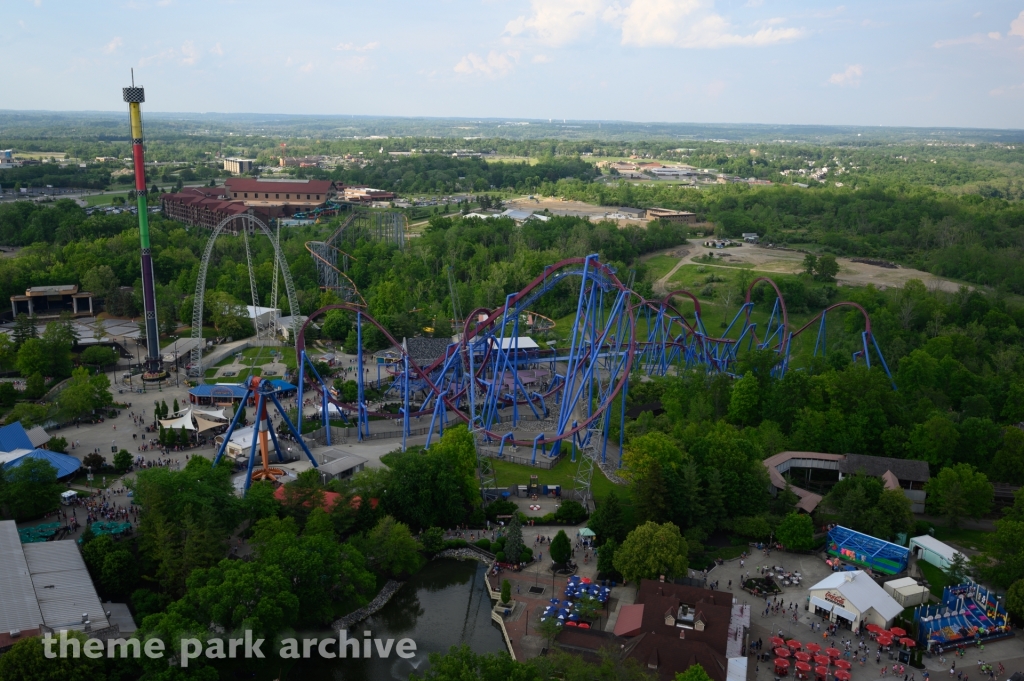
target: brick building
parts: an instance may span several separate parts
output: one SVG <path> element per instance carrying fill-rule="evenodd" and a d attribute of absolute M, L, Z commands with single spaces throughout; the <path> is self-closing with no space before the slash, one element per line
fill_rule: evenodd
<path fill-rule="evenodd" d="M 189 226 L 202 227 L 212 230 L 219 223 L 226 218 L 245 214 L 249 210 L 243 202 L 227 200 L 225 188 L 189 187 L 178 193 L 161 194 L 161 205 L 163 216 Z M 265 222 L 271 217 L 266 212 L 256 209 L 254 215 Z M 224 230 L 234 234 L 238 233 L 238 228 L 229 223 Z"/>

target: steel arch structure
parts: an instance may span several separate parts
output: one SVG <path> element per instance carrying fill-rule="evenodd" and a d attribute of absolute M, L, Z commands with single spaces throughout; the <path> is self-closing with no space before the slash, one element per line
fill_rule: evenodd
<path fill-rule="evenodd" d="M 202 320 L 207 272 L 215 243 L 218 237 L 227 226 L 238 220 L 244 221 L 240 228 L 246 232 L 254 232 L 257 227 L 271 240 L 275 254 L 275 270 L 280 269 L 285 286 L 286 294 L 293 319 L 297 323 L 298 304 L 294 286 L 287 263 L 282 252 L 277 237 L 263 221 L 256 217 L 250 212 L 223 219 L 215 226 L 205 247 L 201 261 L 194 300 L 191 338 L 201 341 L 191 349 L 191 372 L 195 372 L 198 381 L 202 382 L 204 378 L 202 363 Z M 249 266 L 250 283 L 254 297 L 254 305 L 258 305 L 255 296 L 255 283 L 246 235 L 246 249 Z M 276 306 L 276 300 L 271 302 L 272 307 Z M 296 336 L 294 327 L 292 337 Z"/>
<path fill-rule="evenodd" d="M 871 366 L 872 349 L 886 375 L 893 380 L 872 331 L 869 314 L 855 302 L 831 305 L 798 329 L 791 329 L 783 295 L 770 279 L 757 280 L 749 286 L 746 299 L 722 335 L 710 335 L 705 327 L 699 298 L 685 290 L 673 291 L 660 300 L 646 300 L 623 284 L 611 268 L 592 255 L 584 258 L 569 258 L 550 266 L 497 309 L 478 308 L 469 315 L 460 333 L 435 360 L 424 366 L 417 363 L 387 329 L 354 302 L 326 306 L 312 313 L 295 335 L 299 372 L 299 405 L 308 389 L 319 395 L 322 425 L 329 426 L 331 407 L 347 421 L 354 421 L 360 441 L 370 436 L 370 417 L 400 422 L 404 448 L 412 431 L 411 418 L 428 418 L 427 443 L 441 434 L 451 418 L 468 425 L 485 443 L 495 443 L 498 458 L 510 447 L 530 447 L 534 464 L 539 456 L 555 459 L 570 445 L 574 461 L 577 449 L 584 449 L 580 478 L 585 464 L 592 473 L 592 463 L 605 463 L 611 423 L 616 420 L 622 447 L 629 383 L 643 376 L 662 376 L 688 369 L 735 375 L 742 349 L 769 351 L 776 356 L 773 373 L 781 378 L 790 368 L 792 340 L 818 325 L 813 354 L 824 353 L 827 313 L 846 307 L 861 313 L 865 324 L 853 359 Z M 357 335 L 356 400 L 345 402 L 335 395 L 306 352 L 305 330 L 314 319 L 332 309 L 351 313 Z M 576 316 L 565 347 L 542 348 L 522 343 L 518 328 L 524 313 L 541 296 L 565 282 L 578 282 Z M 364 367 L 363 333 L 373 327 L 400 352 L 397 360 L 384 367 L 384 375 L 371 382 Z M 751 319 L 753 287 L 764 282 L 777 294 L 767 322 L 761 330 Z M 685 297 L 693 303 L 693 313 L 683 313 L 673 301 Z M 369 386 L 384 393 L 375 405 L 366 398 Z M 400 402 L 395 414 L 383 408 L 388 400 Z M 302 408 L 296 425 L 301 433 Z M 332 436 L 326 427 L 327 444 Z"/>

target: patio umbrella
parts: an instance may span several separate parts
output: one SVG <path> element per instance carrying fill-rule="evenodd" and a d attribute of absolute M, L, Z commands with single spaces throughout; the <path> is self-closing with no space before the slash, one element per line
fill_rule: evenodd
<path fill-rule="evenodd" d="M 831 662 L 830 658 L 824 655 L 818 655 L 814 657 L 815 663 L 819 665 L 825 666 L 827 667 Z"/>
<path fill-rule="evenodd" d="M 557 598 L 551 598 L 549 602 L 554 605 L 556 605 L 560 603 L 560 600 Z"/>
<path fill-rule="evenodd" d="M 802 647 L 802 643 L 795 639 L 792 639 L 787 642 L 788 647 L 794 650 L 798 650 Z"/>
<path fill-rule="evenodd" d="M 777 658 L 775 661 L 775 668 L 788 668 L 790 664 L 788 660 L 781 658 Z"/>
<path fill-rule="evenodd" d="M 889 632 L 896 638 L 905 637 L 907 633 L 905 629 L 898 627 L 894 627 L 889 628 Z"/>
<path fill-rule="evenodd" d="M 849 661 L 841 659 L 835 660 L 835 666 L 839 668 L 839 669 L 843 669 L 847 670 L 851 669 L 852 665 Z"/>
<path fill-rule="evenodd" d="M 804 662 L 807 662 L 811 660 L 812 656 L 810 653 L 801 651 L 795 653 L 794 656 L 797 659 Z"/>
<path fill-rule="evenodd" d="M 587 577 L 582 577 L 580 581 L 584 584 L 589 584 L 591 583 L 591 579 Z"/>
<path fill-rule="evenodd" d="M 775 654 L 779 657 L 783 658 L 787 658 L 791 656 L 791 651 L 784 647 L 779 647 L 774 650 Z"/>
<path fill-rule="evenodd" d="M 835 678 L 841 681 L 849 681 L 851 677 L 850 671 L 844 670 L 839 670 L 834 673 Z"/>
<path fill-rule="evenodd" d="M 832 647 L 825 649 L 825 653 L 831 658 L 836 658 L 840 657 L 841 653 L 839 649 Z"/>
<path fill-rule="evenodd" d="M 805 644 L 804 649 L 812 654 L 817 654 L 821 650 L 821 646 L 819 644 L 812 642 Z"/>
<path fill-rule="evenodd" d="M 816 666 L 815 670 L 816 676 L 824 678 L 828 673 L 828 668 L 825 666 Z"/>
<path fill-rule="evenodd" d="M 907 647 L 913 647 L 917 644 L 913 639 L 906 637 L 900 639 L 901 644 Z"/>
<path fill-rule="evenodd" d="M 777 647 L 784 646 L 785 642 L 783 638 L 777 637 L 771 637 L 770 642 L 773 647 Z"/>
<path fill-rule="evenodd" d="M 794 665 L 797 670 L 804 672 L 809 672 L 811 669 L 811 665 L 806 662 L 800 661 Z"/>
<path fill-rule="evenodd" d="M 872 623 L 873 624 L 868 624 L 864 627 L 869 631 L 875 633 L 881 632 L 885 630 L 881 627 Z"/>
<path fill-rule="evenodd" d="M 880 645 L 887 646 L 891 645 L 893 640 L 891 636 L 885 635 L 880 634 L 876 639 L 876 640 Z"/>

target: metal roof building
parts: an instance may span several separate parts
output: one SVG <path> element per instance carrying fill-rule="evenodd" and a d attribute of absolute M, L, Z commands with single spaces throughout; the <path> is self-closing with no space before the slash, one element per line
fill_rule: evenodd
<path fill-rule="evenodd" d="M 0 635 L 0 649 L 6 648 L 23 636 L 40 635 L 42 625 L 53 629 L 86 630 L 85 614 L 90 632 L 106 628 L 109 624 L 78 547 L 74 541 L 54 541 L 31 544 L 22 544 L 14 521 L 0 521 Z"/>

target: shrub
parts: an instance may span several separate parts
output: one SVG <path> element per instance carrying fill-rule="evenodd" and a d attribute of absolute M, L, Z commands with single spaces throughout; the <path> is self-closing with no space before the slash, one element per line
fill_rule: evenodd
<path fill-rule="evenodd" d="M 510 583 L 507 579 L 503 579 L 501 586 L 501 603 L 504 605 L 508 605 L 511 600 L 511 587 Z"/>
<path fill-rule="evenodd" d="M 455 549 L 466 548 L 469 543 L 462 539 L 451 539 L 444 542 L 444 549 Z"/>
<path fill-rule="evenodd" d="M 491 543 L 491 551 L 495 552 L 503 550 L 505 545 L 506 539 L 503 535 Z"/>
<path fill-rule="evenodd" d="M 567 500 L 562 503 L 555 514 L 555 519 L 559 521 L 574 525 L 579 524 L 589 516 L 586 510 L 579 502 L 573 500 Z"/>
<path fill-rule="evenodd" d="M 489 539 L 485 538 L 482 538 L 474 543 L 476 546 L 486 551 L 490 551 L 491 547 L 491 543 Z"/>
<path fill-rule="evenodd" d="M 505 558 L 506 558 L 505 554 L 503 551 L 499 551 L 497 552 L 496 553 L 496 561 L 499 562 L 505 562 Z"/>
<path fill-rule="evenodd" d="M 520 562 L 527 563 L 532 562 L 533 558 L 533 549 L 525 546 L 520 555 Z"/>
<path fill-rule="evenodd" d="M 496 522 L 498 515 L 511 515 L 518 512 L 518 507 L 514 502 L 503 500 L 499 500 L 493 502 L 486 507 L 485 512 L 486 519 L 492 522 Z"/>
<path fill-rule="evenodd" d="M 556 521 L 556 513 L 548 513 L 540 518 L 539 522 L 542 524 L 554 524 Z"/>
<path fill-rule="evenodd" d="M 430 554 L 433 554 L 443 550 L 445 545 L 444 532 L 440 527 L 429 527 L 423 534 L 422 540 L 423 550 Z"/>

